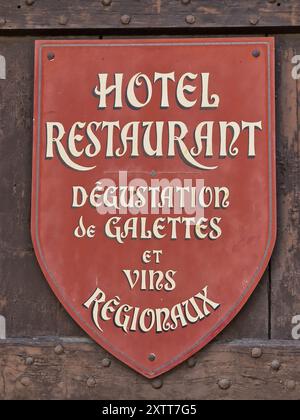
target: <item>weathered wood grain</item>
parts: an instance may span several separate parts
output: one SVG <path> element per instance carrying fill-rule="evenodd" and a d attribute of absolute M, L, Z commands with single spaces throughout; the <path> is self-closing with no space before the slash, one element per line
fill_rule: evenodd
<path fill-rule="evenodd" d="M 288 342 L 248 341 L 239 341 L 221 345 L 211 345 L 200 354 L 195 360 L 190 362 L 190 368 L 186 363 L 160 378 L 161 382 L 152 382 L 137 374 L 109 356 L 96 345 L 82 340 L 68 340 L 33 341 L 29 340 L 10 340 L 0 344 L 0 399 L 95 399 L 99 400 L 124 399 L 154 399 L 163 400 L 188 399 L 300 399 L 300 345 Z M 262 349 L 262 355 L 258 358 L 251 357 L 254 348 Z M 222 390 L 218 383 L 223 380 L 229 389 Z M 56 349 L 58 342 L 62 347 Z"/>
<path fill-rule="evenodd" d="M 271 265 L 271 286 L 272 290 L 271 309 L 271 338 L 290 339 L 292 330 L 292 318 L 300 313 L 300 216 L 300 134 L 299 130 L 300 102 L 300 79 L 295 81 L 291 74 L 293 69 L 292 58 L 296 55 L 300 55 L 300 36 L 296 35 L 278 36 L 276 44 L 277 56 L 277 164 L 278 212 L 278 238 Z"/>
<path fill-rule="evenodd" d="M 81 331 L 65 313 L 51 291 L 44 278 L 36 261 L 33 250 L 30 234 L 31 172 L 32 138 L 34 40 L 30 38 L 0 38 L 0 54 L 5 57 L 6 65 L 6 79 L 0 81 L 0 256 L 0 314 L 6 317 L 7 325 L 7 333 L 9 337 L 48 335 L 62 334 L 67 335 L 80 335 Z"/>
<path fill-rule="evenodd" d="M 269 270 L 268 268 L 256 289 L 245 306 L 238 315 L 221 334 L 217 336 L 216 341 L 221 341 L 246 338 L 256 339 L 254 338 L 268 339 L 269 335 L 269 280 L 270 282 L 269 274 Z"/>
<path fill-rule="evenodd" d="M 6 79 L 0 81 L 0 227 L 0 312 L 7 320 L 7 330 L 11 336 L 29 336 L 42 333 L 44 329 L 53 335 L 52 320 L 56 313 L 57 304 L 45 284 L 35 261 L 30 235 L 31 160 L 32 150 L 32 125 L 33 103 L 32 97 L 33 85 L 33 40 L 28 38 L 18 39 L 6 39 L 0 38 L 0 54 L 4 56 L 6 61 Z"/>
<path fill-rule="evenodd" d="M 0 195 L 0 248 L 2 253 L 31 252 L 32 246 L 29 231 L 30 216 L 31 172 L 32 127 L 33 103 L 32 99 L 33 83 L 33 40 L 28 39 L 8 39 L 0 38 L 0 53 L 6 60 L 6 79 L 0 80 Z"/>
<path fill-rule="evenodd" d="M 186 4 L 179 0 L 112 0 L 110 5 L 104 6 L 102 0 L 75 0 L 71 1 L 59 0 L 37 0 L 28 2 L 24 0 L 0 0 L 0 30 L 45 29 L 49 30 L 58 29 L 97 29 L 101 30 L 112 29 L 150 29 L 165 28 L 189 30 L 193 29 L 222 28 L 260 28 L 297 27 L 300 23 L 300 4 L 298 0 L 280 0 L 276 1 L 262 0 L 192 0 Z"/>

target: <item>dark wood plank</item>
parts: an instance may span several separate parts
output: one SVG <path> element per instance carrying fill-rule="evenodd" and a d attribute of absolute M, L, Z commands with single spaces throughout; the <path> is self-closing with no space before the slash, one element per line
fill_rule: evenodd
<path fill-rule="evenodd" d="M 277 157 L 278 213 L 278 238 L 271 265 L 272 293 L 272 304 L 271 309 L 272 313 L 271 334 L 272 338 L 291 339 L 292 323 L 292 318 L 300 313 L 300 284 L 299 280 L 300 272 L 300 142 L 299 121 L 300 89 L 299 80 L 294 80 L 292 76 L 292 70 L 294 66 L 291 59 L 296 55 L 300 55 L 300 35 L 289 35 L 277 37 L 277 97 L 278 101 L 277 116 L 278 127 L 277 132 Z"/>
<path fill-rule="evenodd" d="M 22 255 L 18 252 L 18 256 L 0 255 L 0 314 L 6 318 L 6 328 L 8 337 L 32 337 L 44 335 L 56 335 L 57 315 L 58 303 L 49 288 L 36 262 L 33 254 L 24 252 Z"/>
<path fill-rule="evenodd" d="M 6 59 L 6 79 L 0 81 L 0 157 L 1 161 L 0 170 L 0 250 L 4 252 L 27 252 L 32 250 L 31 238 L 29 233 L 30 213 L 31 178 L 32 130 L 32 124 L 33 104 L 32 100 L 33 82 L 33 41 L 28 39 L 8 39 L 0 38 L 0 54 Z"/>
<path fill-rule="evenodd" d="M 6 79 L 0 81 L 0 219 L 0 312 L 7 320 L 7 335 L 12 336 L 30 336 L 44 333 L 53 334 L 56 330 L 56 318 L 57 304 L 43 278 L 34 257 L 30 234 L 31 163 L 32 147 L 32 120 L 33 104 L 32 100 L 33 82 L 33 40 L 28 38 L 12 38 L 8 39 L 0 38 L 0 54 L 6 58 Z"/>
<path fill-rule="evenodd" d="M 237 316 L 217 338 L 216 341 L 222 341 L 247 338 L 256 339 L 268 339 L 269 335 L 269 270 L 267 270 L 258 286 L 243 309 Z"/>
<path fill-rule="evenodd" d="M 109 356 L 96 345 L 81 340 L 60 342 L 61 348 L 54 350 L 59 341 L 10 340 L 0 344 L 0 398 L 5 399 L 94 399 L 98 400 L 123 399 L 156 399 L 160 400 L 191 399 L 201 400 L 206 399 L 299 399 L 300 359 L 300 346 L 290 342 L 248 341 L 240 341 L 223 344 L 209 345 L 188 367 L 187 363 L 153 381 L 148 380 L 137 374 Z M 252 358 L 252 352 L 255 348 L 263 350 L 260 358 Z"/>
<path fill-rule="evenodd" d="M 65 0 L 39 0 L 28 2 L 24 0 L 0 0 L 0 30 L 33 29 L 112 29 L 121 28 L 148 29 L 165 28 L 178 29 L 237 28 L 256 28 L 298 27 L 300 23 L 300 4 L 298 0 L 281 1 L 257 0 L 229 0 L 225 1 L 213 0 L 193 0 L 189 2 L 177 0 L 112 0 L 109 6 L 104 6 L 102 0 L 75 0 L 71 1 Z"/>
<path fill-rule="evenodd" d="M 7 333 L 9 337 L 49 335 L 80 335 L 81 331 L 65 313 L 51 291 L 44 278 L 34 255 L 30 234 L 31 171 L 32 141 L 33 87 L 33 65 L 34 41 L 30 38 L 0 38 L 0 54 L 6 59 L 6 79 L 0 81 L 0 232 L 0 314 L 6 317 L 7 325 Z"/>

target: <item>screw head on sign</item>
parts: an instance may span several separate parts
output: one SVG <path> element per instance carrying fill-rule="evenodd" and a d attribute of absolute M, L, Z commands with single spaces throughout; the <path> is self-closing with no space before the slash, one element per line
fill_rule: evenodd
<path fill-rule="evenodd" d="M 48 60 L 50 61 L 54 60 L 55 56 L 56 55 L 52 52 L 49 52 L 47 55 Z"/>
<path fill-rule="evenodd" d="M 156 360 L 156 355 L 153 353 L 151 353 L 151 355 L 150 353 L 148 357 L 149 361 L 151 361 L 152 362 Z"/>
<path fill-rule="evenodd" d="M 26 0 L 26 5 L 30 6 L 34 4 L 35 2 L 35 0 Z"/>
<path fill-rule="evenodd" d="M 255 51 L 254 49 L 252 53 L 253 57 L 257 58 L 260 57 L 261 53 L 260 51 L 256 49 Z"/>
<path fill-rule="evenodd" d="M 112 2 L 112 0 L 102 0 L 102 4 L 105 6 L 110 6 Z"/>
<path fill-rule="evenodd" d="M 190 3 L 192 1 L 190 0 L 181 0 L 182 4 L 186 5 Z"/>

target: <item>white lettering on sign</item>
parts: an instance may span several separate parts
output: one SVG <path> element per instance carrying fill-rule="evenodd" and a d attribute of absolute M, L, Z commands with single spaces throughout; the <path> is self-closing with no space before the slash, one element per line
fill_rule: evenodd
<path fill-rule="evenodd" d="M 130 121 L 124 124 L 117 121 L 77 121 L 67 126 L 58 121 L 46 122 L 46 159 L 53 159 L 56 154 L 68 167 L 78 171 L 89 171 L 95 169 L 98 165 L 84 165 L 76 160 L 83 157 L 90 158 L 96 157 L 102 153 L 105 158 L 134 158 L 142 156 L 151 157 L 174 157 L 178 155 L 188 165 L 199 170 L 214 170 L 219 167 L 199 160 L 213 157 L 226 158 L 235 158 L 240 154 L 243 143 L 247 141 L 247 157 L 252 158 L 256 157 L 256 133 L 263 130 L 262 121 L 198 121 L 192 128 L 182 121 Z M 159 101 L 161 109 L 167 109 L 171 106 L 172 102 L 184 109 L 190 109 L 196 107 L 203 110 L 219 108 L 221 100 L 218 94 L 210 92 L 210 83 L 211 77 L 209 73 L 196 74 L 187 72 L 182 75 L 176 81 L 175 72 L 165 73 L 156 72 L 150 78 L 147 74 L 138 73 L 132 76 L 128 84 L 124 87 L 124 74 L 116 73 L 113 78 L 108 73 L 98 74 L 98 84 L 94 90 L 94 94 L 99 98 L 98 107 L 100 111 L 108 108 L 108 96 L 113 95 L 113 109 L 122 109 L 127 106 L 133 110 L 140 110 L 150 105 L 155 93 L 159 95 Z M 174 98 L 170 93 L 170 84 L 176 85 L 176 93 Z M 201 92 L 197 95 L 197 87 L 195 83 L 198 78 L 201 82 Z M 194 100 L 190 98 L 194 93 Z M 167 142 L 167 149 L 163 146 Z M 215 138 L 219 139 L 217 145 Z"/>
<path fill-rule="evenodd" d="M 135 74 L 130 80 L 126 88 L 125 96 L 129 105 L 133 108 L 140 109 L 146 106 L 151 102 L 153 94 L 153 84 L 159 84 L 161 108 L 169 108 L 170 99 L 169 86 L 171 83 L 175 83 L 175 72 L 167 73 L 161 73 L 155 72 L 153 76 L 153 83 L 147 75 L 140 73 Z M 215 94 L 209 96 L 209 73 L 194 74 L 189 72 L 182 75 L 177 82 L 176 93 L 176 98 L 180 106 L 184 108 L 191 108 L 196 105 L 197 100 L 192 101 L 187 99 L 187 95 L 195 92 L 196 87 L 188 83 L 196 80 L 200 76 L 202 83 L 202 89 L 200 102 L 202 108 L 217 108 L 220 100 L 219 96 Z M 99 97 L 99 102 L 98 109 L 105 109 L 107 106 L 107 96 L 114 94 L 114 109 L 123 108 L 123 96 L 124 88 L 123 83 L 124 79 L 124 75 L 119 73 L 115 73 L 113 83 L 108 87 L 108 81 L 109 75 L 106 73 L 98 74 L 99 83 L 94 90 L 95 95 Z M 137 98 L 139 87 L 143 87 L 146 92 L 145 98 L 142 102 Z"/>
<path fill-rule="evenodd" d="M 187 300 L 174 305 L 171 309 L 165 307 L 153 309 L 151 308 L 142 309 L 139 307 L 134 307 L 128 304 L 121 304 L 121 300 L 118 295 L 111 299 L 107 299 L 105 292 L 98 287 L 89 299 L 84 303 L 84 307 L 88 309 L 92 308 L 92 314 L 93 322 L 100 331 L 103 332 L 102 324 L 108 321 L 112 321 L 116 327 L 120 328 L 126 333 L 140 331 L 146 333 L 153 330 L 158 333 L 173 331 L 179 328 L 185 327 L 189 324 L 194 324 L 203 320 L 220 307 L 220 305 L 212 300 L 208 297 L 208 288 L 206 285 L 203 290 Z"/>
<path fill-rule="evenodd" d="M 295 80 L 299 80 L 300 78 L 300 55 L 295 55 L 292 59 L 291 61 L 294 66 L 292 70 L 292 78 Z"/>
<path fill-rule="evenodd" d="M 296 315 L 298 316 L 294 316 L 292 320 L 292 324 L 295 325 L 293 329 L 292 330 L 292 338 L 295 340 L 299 340 L 300 338 L 300 315 Z"/>

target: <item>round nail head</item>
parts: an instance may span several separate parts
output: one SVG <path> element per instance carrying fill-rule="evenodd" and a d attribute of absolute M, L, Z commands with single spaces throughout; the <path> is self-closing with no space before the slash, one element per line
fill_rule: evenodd
<path fill-rule="evenodd" d="M 20 381 L 22 385 L 26 387 L 30 385 L 30 379 L 27 377 L 22 377 Z"/>
<path fill-rule="evenodd" d="M 64 16 L 60 16 L 59 20 L 59 24 L 63 26 L 65 26 L 68 22 L 68 18 Z"/>
<path fill-rule="evenodd" d="M 89 377 L 91 378 L 88 378 L 87 382 L 87 386 L 90 387 L 94 387 L 96 385 L 96 381 L 93 377 Z"/>
<path fill-rule="evenodd" d="M 289 391 L 291 391 L 295 390 L 296 386 L 296 382 L 293 380 L 289 380 L 288 382 L 287 380 L 286 386 Z"/>
<path fill-rule="evenodd" d="M 221 379 L 218 383 L 220 389 L 223 390 L 228 390 L 231 386 L 231 381 L 227 379 Z"/>
<path fill-rule="evenodd" d="M 122 24 L 127 25 L 130 23 L 131 19 L 132 18 L 128 15 L 124 15 L 122 16 L 121 17 L 121 22 Z"/>
<path fill-rule="evenodd" d="M 152 362 L 156 360 L 156 355 L 153 353 L 151 353 L 151 355 L 150 353 L 148 357 L 149 361 L 151 361 Z"/>
<path fill-rule="evenodd" d="M 252 351 L 252 358 L 258 359 L 259 358 L 262 356 L 262 350 L 259 348 L 254 348 Z"/>
<path fill-rule="evenodd" d="M 62 345 L 60 345 L 60 344 L 56 346 L 54 350 L 57 355 L 60 355 L 64 353 L 64 349 Z"/>
<path fill-rule="evenodd" d="M 163 384 L 163 381 L 162 380 L 158 378 L 158 379 L 153 380 L 152 382 L 152 386 L 154 389 L 158 389 L 162 388 Z"/>
<path fill-rule="evenodd" d="M 274 360 L 273 362 L 272 360 L 271 366 L 272 370 L 277 371 L 279 371 L 281 366 L 281 364 L 278 360 Z"/>
<path fill-rule="evenodd" d="M 257 49 L 252 52 L 253 57 L 257 58 L 260 57 L 261 54 L 259 50 L 257 50 Z"/>
<path fill-rule="evenodd" d="M 249 21 L 251 25 L 255 25 L 254 26 L 258 24 L 260 19 L 258 18 L 260 17 L 254 16 L 252 17 L 250 17 Z"/>
<path fill-rule="evenodd" d="M 188 365 L 188 367 L 192 368 L 196 366 L 197 361 L 194 357 L 190 357 L 192 358 L 188 359 L 187 363 Z"/>
<path fill-rule="evenodd" d="M 49 52 L 47 55 L 47 57 L 49 61 L 53 61 L 55 57 L 55 54 L 53 52 Z"/>
<path fill-rule="evenodd" d="M 190 15 L 186 16 L 186 23 L 190 24 L 194 24 L 196 21 L 196 19 L 194 15 Z"/>
<path fill-rule="evenodd" d="M 26 366 L 29 366 L 33 365 L 34 361 L 35 360 L 31 357 L 27 357 L 25 361 Z"/>
<path fill-rule="evenodd" d="M 102 366 L 107 368 L 108 367 L 112 364 L 111 363 L 110 359 L 106 358 L 105 357 L 102 361 Z"/>

